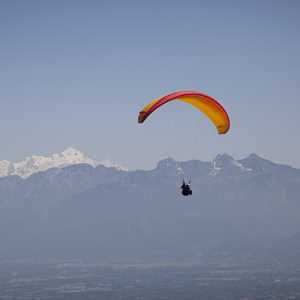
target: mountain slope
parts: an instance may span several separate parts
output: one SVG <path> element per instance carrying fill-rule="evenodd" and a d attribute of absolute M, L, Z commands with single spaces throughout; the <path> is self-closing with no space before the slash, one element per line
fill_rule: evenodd
<path fill-rule="evenodd" d="M 54 168 L 34 174 L 26 178 L 11 176 L 0 178 L 0 240 L 2 245 L 0 255 L 12 255 L 17 256 L 28 255 L 67 256 L 135 257 L 143 256 L 152 257 L 198 255 L 206 251 L 250 251 L 267 247 L 274 242 L 299 233 L 300 223 L 299 213 L 300 207 L 300 170 L 290 167 L 277 164 L 254 155 L 238 161 L 226 154 L 218 155 L 211 163 L 198 160 L 179 162 L 169 158 L 159 162 L 153 170 L 122 171 L 118 168 L 108 168 L 102 165 L 77 164 L 61 168 Z M 179 186 L 183 177 L 192 179 L 193 197 L 181 197 Z"/>

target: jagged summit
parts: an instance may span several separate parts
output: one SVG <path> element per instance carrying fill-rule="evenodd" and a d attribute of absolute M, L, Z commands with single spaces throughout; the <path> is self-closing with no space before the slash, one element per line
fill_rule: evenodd
<path fill-rule="evenodd" d="M 160 160 L 157 164 L 157 168 L 162 169 L 174 167 L 178 166 L 177 165 L 177 161 L 173 158 L 170 157 L 165 159 Z"/>
<path fill-rule="evenodd" d="M 72 147 L 66 149 L 60 153 L 55 153 L 48 156 L 44 156 L 34 155 L 26 158 L 20 162 L 0 161 L 0 177 L 3 177 L 13 175 L 17 175 L 23 178 L 26 178 L 33 174 L 41 171 L 45 171 L 51 168 L 61 168 L 72 165 L 81 164 L 88 164 L 94 167 L 101 164 L 107 167 L 114 167 L 118 169 L 125 169 L 115 164 L 110 163 L 112 162 L 102 161 L 98 162 L 90 158 L 82 152 Z"/>
<path fill-rule="evenodd" d="M 216 166 L 217 167 L 222 167 L 228 165 L 233 164 L 235 161 L 233 157 L 225 153 L 223 154 L 218 154 L 213 161 L 213 162 Z"/>
<path fill-rule="evenodd" d="M 224 172 L 228 173 L 243 172 L 247 172 L 252 171 L 252 169 L 245 166 L 239 161 L 236 160 L 231 156 L 225 153 L 223 154 L 218 154 L 215 158 L 211 163 L 212 164 L 210 174 L 214 176 Z"/>

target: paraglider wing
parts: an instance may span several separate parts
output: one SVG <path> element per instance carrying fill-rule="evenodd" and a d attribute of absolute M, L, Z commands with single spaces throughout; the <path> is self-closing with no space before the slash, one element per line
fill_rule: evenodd
<path fill-rule="evenodd" d="M 228 114 L 219 102 L 213 98 L 207 95 L 200 92 L 190 91 L 179 91 L 154 100 L 147 105 L 140 111 L 138 119 L 138 123 L 143 123 L 148 117 L 152 113 L 156 110 L 161 106 L 171 101 L 176 100 L 182 101 L 188 103 L 192 105 L 206 115 L 210 119 L 217 129 L 219 134 L 223 134 L 227 133 L 230 127 L 230 122 Z"/>

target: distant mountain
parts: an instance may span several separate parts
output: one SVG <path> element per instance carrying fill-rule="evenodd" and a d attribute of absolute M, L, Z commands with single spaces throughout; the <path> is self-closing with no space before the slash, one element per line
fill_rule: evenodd
<path fill-rule="evenodd" d="M 125 171 L 117 167 L 108 167 L 94 163 L 79 163 L 83 158 L 71 151 L 70 157 L 81 157 L 77 160 L 67 159 L 67 161 L 77 163 L 63 167 L 61 163 L 55 167 L 26 176 L 7 176 L 0 178 L 0 257 L 12 256 L 37 255 L 76 257 L 85 256 L 116 257 L 156 257 L 199 256 L 206 252 L 222 251 L 243 253 L 268 247 L 292 236 L 298 236 L 300 232 L 300 169 L 277 164 L 253 154 L 241 160 L 236 160 L 228 154 L 217 155 L 214 160 L 208 162 L 197 160 L 181 162 L 168 158 L 160 161 L 154 169 L 148 170 Z M 193 196 L 185 198 L 180 193 L 179 186 L 183 178 L 192 179 Z"/>
<path fill-rule="evenodd" d="M 33 156 L 25 158 L 24 160 L 16 163 L 7 161 L 6 160 L 0 161 L 0 177 L 15 175 L 26 178 L 37 172 L 45 171 L 51 168 L 63 168 L 67 166 L 78 164 L 87 164 L 95 167 L 100 164 L 102 164 L 108 167 L 114 167 L 122 169 L 123 168 L 108 161 L 104 161 L 98 162 L 88 157 L 81 152 L 73 148 L 69 148 L 60 153 L 56 153 L 48 156 Z"/>

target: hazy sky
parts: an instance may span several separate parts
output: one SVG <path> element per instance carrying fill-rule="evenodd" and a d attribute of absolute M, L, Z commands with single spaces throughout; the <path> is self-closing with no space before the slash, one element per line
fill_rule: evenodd
<path fill-rule="evenodd" d="M 151 168 L 160 159 L 171 156 L 179 160 L 198 158 L 204 160 L 212 159 L 216 154 L 226 152 L 237 158 L 242 158 L 253 152 L 272 160 L 300 167 L 299 113 L 300 109 L 300 1 L 198 1 L 162 1 L 157 0 L 145 1 L 61 1 L 21 1 L 5 0 L 0 2 L 0 132 L 1 138 L 0 159 L 19 160 L 29 155 L 59 152 L 70 146 L 77 148 L 97 159 L 112 159 L 130 168 Z M 199 90 L 216 97 L 230 113 L 232 126 L 229 134 L 220 137 L 210 122 L 196 110 L 182 103 L 173 102 L 154 114 L 142 125 L 137 123 L 138 112 L 149 100 L 179 89 Z"/>

